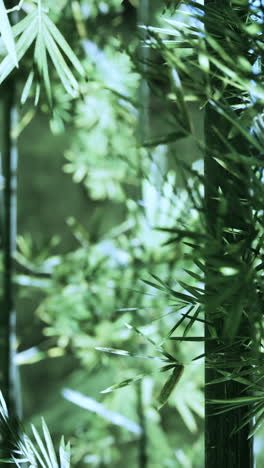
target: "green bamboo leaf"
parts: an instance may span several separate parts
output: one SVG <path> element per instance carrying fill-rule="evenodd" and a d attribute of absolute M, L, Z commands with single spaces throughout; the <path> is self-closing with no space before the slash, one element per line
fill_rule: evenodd
<path fill-rule="evenodd" d="M 43 17 L 44 22 L 48 29 L 50 33 L 54 39 L 63 51 L 64 53 L 75 68 L 80 74 L 80 75 L 84 76 L 84 70 L 80 62 L 73 51 L 56 26 L 49 18 L 48 16 L 44 14 Z"/>
<path fill-rule="evenodd" d="M 258 415 L 252 428 L 251 429 L 248 437 L 250 437 L 254 436 L 259 429 L 263 426 L 264 422 L 264 409 L 262 409 L 262 410 L 259 415 Z"/>
<path fill-rule="evenodd" d="M 21 454 L 25 456 L 30 463 L 35 467 L 37 465 L 36 461 L 38 460 L 42 468 L 47 468 L 47 465 L 44 463 L 43 458 L 36 448 L 33 443 L 30 439 L 26 434 L 23 434 L 23 442 L 19 444 L 19 449 L 20 447 L 22 453 Z M 44 456 L 44 460 L 45 458 L 44 454 L 42 453 L 42 454 Z M 37 431 L 35 427 L 36 433 Z M 48 467 L 49 468 L 49 464 Z"/>
<path fill-rule="evenodd" d="M 240 133 L 243 137 L 251 143 L 256 149 L 262 153 L 262 147 L 258 142 L 250 133 L 247 129 L 243 127 L 240 122 L 233 113 L 232 114 L 230 109 L 225 109 L 220 103 L 210 99 L 209 102 L 219 114 L 220 115 L 226 118 L 226 120 L 230 122 Z"/>
<path fill-rule="evenodd" d="M 132 378 L 126 379 L 117 384 L 115 384 L 111 386 L 100 392 L 101 393 L 107 393 L 111 392 L 120 388 L 122 388 L 140 380 L 141 380 L 147 375 L 142 374 L 141 375 L 137 375 L 137 376 Z"/>
<path fill-rule="evenodd" d="M 190 315 L 186 313 L 187 314 L 181 314 L 186 318 L 190 319 L 194 319 L 194 321 L 198 321 L 198 322 L 212 326 L 213 326 L 213 322 L 211 322 L 207 320 L 199 318 L 194 316 L 190 316 Z"/>
<path fill-rule="evenodd" d="M 167 35 L 171 35 L 175 36 L 177 33 L 175 29 L 171 29 L 163 27 L 164 28 L 159 27 L 147 26 L 143 25 L 139 25 L 139 28 L 146 30 L 148 32 L 154 32 L 163 34 Z"/>
<path fill-rule="evenodd" d="M 243 180 L 244 179 L 240 173 L 233 167 L 225 161 L 217 157 L 213 157 L 214 160 L 222 167 L 231 174 L 238 178 Z"/>
<path fill-rule="evenodd" d="M 34 71 L 31 71 L 29 74 L 23 89 L 20 101 L 21 101 L 21 104 L 24 104 L 26 101 L 29 95 L 31 87 L 33 82 L 34 76 Z"/>
<path fill-rule="evenodd" d="M 14 66 L 18 68 L 18 61 L 15 43 L 13 35 L 12 30 L 6 10 L 5 5 L 3 0 L 0 0 L 0 30 L 3 41 L 9 54 Z"/>
<path fill-rule="evenodd" d="M 162 287 L 159 285 L 148 280 L 142 280 L 144 283 L 156 289 L 158 289 L 167 294 L 168 294 L 168 290 L 167 289 L 169 288 Z"/>
<path fill-rule="evenodd" d="M 250 403 L 254 403 L 260 401 L 264 401 L 264 395 L 260 395 L 262 396 L 251 396 L 239 397 L 231 399 L 209 399 L 208 402 L 212 404 L 216 404 L 233 405 L 247 405 Z"/>
<path fill-rule="evenodd" d="M 56 455 L 53 444 L 50 434 L 49 430 L 45 422 L 44 418 L 42 418 L 42 427 L 46 444 L 48 450 L 49 456 L 51 462 L 52 468 L 59 468 Z"/>
<path fill-rule="evenodd" d="M 127 356 L 137 358 L 146 359 L 163 361 L 164 363 L 164 359 L 163 359 L 156 357 L 140 355 L 134 354 L 127 351 L 118 349 L 101 347 L 96 347 L 95 349 L 102 352 L 106 352 L 112 354 L 114 354 L 122 356 Z"/>
<path fill-rule="evenodd" d="M 188 309 L 186 313 L 182 314 L 182 316 L 173 327 L 172 327 L 167 336 L 169 338 L 174 332 L 181 324 L 185 319 L 188 314 L 192 311 L 193 307 L 193 305 L 191 305 Z"/>
<path fill-rule="evenodd" d="M 43 468 L 46 468 L 46 466 L 47 465 L 48 468 L 53 468 L 52 465 L 49 455 L 41 438 L 35 426 L 32 423 L 31 427 L 32 431 L 38 446 L 43 456 L 44 461 L 45 459 L 46 465 L 42 460 L 42 459 L 38 453 L 38 452 L 34 450 L 35 455 L 37 456 Z M 33 450 L 34 445 L 31 443 L 33 447 L 31 447 Z"/>
<path fill-rule="evenodd" d="M 76 94 L 79 88 L 78 83 L 75 78 L 65 61 L 57 45 L 52 36 L 47 28 L 43 28 L 43 36 L 45 43 L 46 48 L 50 56 L 54 66 L 65 89 L 71 96 L 76 97 Z"/>
<path fill-rule="evenodd" d="M 173 228 L 167 228 L 159 227 L 155 227 L 155 229 L 164 232 L 173 233 L 177 234 L 179 239 L 185 238 L 186 237 L 192 239 L 197 239 L 206 240 L 207 238 L 207 236 L 205 234 L 188 230 Z"/>
<path fill-rule="evenodd" d="M 8 417 L 8 411 L 6 403 L 1 390 L 0 391 L 0 411 L 2 418 L 6 421 Z"/>
<path fill-rule="evenodd" d="M 135 331 L 135 332 L 141 336 L 151 344 L 156 347 L 157 345 L 152 339 L 145 335 L 142 331 L 130 324 L 126 323 L 125 322 L 125 326 L 130 329 Z"/>
<path fill-rule="evenodd" d="M 24 30 L 16 45 L 17 54 L 19 61 L 23 57 L 35 39 L 37 34 L 38 28 L 36 15 L 32 20 L 28 26 L 28 29 Z M 0 85 L 12 71 L 15 67 L 15 66 L 10 56 L 6 56 L 0 65 Z"/>
<path fill-rule="evenodd" d="M 59 448 L 60 466 L 60 468 L 70 468 L 70 459 L 71 453 L 70 445 L 69 441 L 67 445 L 66 446 L 64 439 L 64 437 L 62 436 Z"/>
<path fill-rule="evenodd" d="M 185 100 L 185 93 L 183 89 L 180 77 L 176 69 L 177 68 L 172 68 L 171 73 L 171 80 L 172 86 L 177 98 L 179 109 L 182 114 L 182 116 L 184 120 L 184 128 L 185 128 L 187 132 L 192 133 L 193 131 L 192 127 L 192 123 L 187 106 Z"/>
<path fill-rule="evenodd" d="M 181 300 L 185 303 L 190 304 L 194 304 L 198 301 L 196 299 L 191 296 L 188 295 L 183 293 L 180 293 L 172 289 L 169 289 L 170 293 L 175 297 Z"/>
<path fill-rule="evenodd" d="M 195 311 L 193 316 L 191 318 L 184 331 L 183 336 L 185 338 L 191 329 L 194 323 L 198 317 L 200 312 L 201 312 L 201 308 L 199 305 L 196 311 Z"/>
<path fill-rule="evenodd" d="M 41 83 L 37 82 L 35 95 L 34 106 L 37 106 L 39 101 L 40 93 L 40 84 Z"/>
<path fill-rule="evenodd" d="M 151 273 L 150 274 L 153 278 L 154 279 L 162 285 L 166 290 L 168 287 L 168 285 L 162 280 L 157 276 L 155 274 Z"/>
<path fill-rule="evenodd" d="M 149 285 L 164 292 L 165 294 L 174 296 L 175 297 L 185 303 L 191 303 L 193 304 L 197 302 L 195 298 L 190 296 L 183 293 L 180 293 L 174 290 L 161 280 L 159 278 L 155 277 L 155 279 L 161 284 L 157 284 L 147 280 L 142 280 L 144 283 Z"/>
<path fill-rule="evenodd" d="M 172 132 L 163 136 L 149 140 L 145 140 L 142 145 L 143 146 L 147 148 L 149 148 L 157 146 L 161 144 L 168 144 L 174 142 L 187 136 L 187 132 L 183 131 L 179 131 L 175 132 Z"/>
<path fill-rule="evenodd" d="M 196 273 L 195 273 L 192 271 L 187 269 L 183 269 L 188 275 L 192 277 L 198 281 L 202 283 L 204 282 L 204 278 Z"/>
<path fill-rule="evenodd" d="M 183 288 L 202 302 L 204 294 L 204 290 L 200 288 L 191 286 L 188 284 L 182 281 L 178 281 L 178 282 Z"/>
<path fill-rule="evenodd" d="M 29 13 L 20 21 L 13 26 L 12 25 L 12 29 L 13 37 L 15 38 L 19 36 L 21 34 L 27 29 L 34 19 L 35 18 L 37 18 L 37 13 L 35 8 L 31 13 Z"/>
<path fill-rule="evenodd" d="M 159 409 L 163 407 L 166 403 L 168 399 L 175 387 L 179 381 L 184 371 L 184 367 L 183 365 L 179 365 L 177 366 L 176 366 L 166 382 L 163 387 L 158 398 L 159 406 L 158 410 Z"/>
<path fill-rule="evenodd" d="M 83 75 L 83 69 L 80 63 L 75 55 L 57 28 L 47 16 L 43 12 L 42 17 L 42 25 L 41 32 L 43 36 L 43 40 L 59 76 L 67 92 L 73 96 L 75 96 L 77 91 L 79 87 L 77 81 L 65 61 L 60 49 L 61 48 L 71 63 L 72 63 L 79 73 Z M 45 72 L 47 79 L 48 77 L 47 72 Z"/>
<path fill-rule="evenodd" d="M 51 103 L 52 99 L 52 93 L 50 81 L 49 72 L 45 42 L 44 43 L 42 28 L 39 28 L 39 32 L 36 40 L 34 56 L 40 75 L 42 74 L 44 82 L 44 84 L 48 99 L 49 103 Z"/>
<path fill-rule="evenodd" d="M 171 337 L 169 338 L 170 340 L 179 341 L 199 342 L 209 341 L 213 341 L 218 340 L 218 338 L 210 337 L 187 337 L 181 336 L 183 337 Z"/>

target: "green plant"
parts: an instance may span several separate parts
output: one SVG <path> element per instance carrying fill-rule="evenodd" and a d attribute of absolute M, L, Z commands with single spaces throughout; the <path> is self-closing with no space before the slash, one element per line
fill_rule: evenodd
<path fill-rule="evenodd" d="M 50 127 L 59 134 L 67 128 L 72 132 L 64 169 L 72 175 L 87 203 L 87 212 L 80 218 L 70 211 L 67 228 L 75 242 L 63 250 L 59 243 L 41 250 L 26 236 L 19 237 L 17 262 L 27 270 L 15 276 L 24 300 L 37 297 L 34 306 L 44 334 L 42 340 L 18 355 L 20 363 L 53 367 L 57 379 L 58 359 L 67 367 L 67 386 L 93 398 L 107 414 L 120 414 L 143 428 L 140 434 L 131 433 L 121 426 L 108 428 L 111 421 L 84 412 L 67 414 L 64 433 L 73 439 L 73 463 L 117 466 L 128 452 L 131 457 L 131 467 L 138 466 L 137 450 L 143 467 L 149 459 L 150 466 L 203 466 L 201 438 L 203 410 L 203 358 L 206 366 L 206 466 L 240 466 L 241 446 L 246 450 L 242 461 L 251 466 L 250 442 L 241 441 L 256 432 L 263 422 L 262 368 L 263 236 L 263 115 L 262 48 L 263 5 L 246 1 L 221 2 L 221 8 L 216 8 L 216 2 L 170 2 L 164 16 L 156 15 L 156 25 L 141 25 L 142 41 L 139 57 L 135 54 L 136 40 L 123 40 L 125 1 L 99 2 L 90 0 L 88 11 L 86 1 L 72 3 L 30 2 L 19 3 L 21 21 L 10 27 L 4 6 L 0 3 L 3 60 L 0 66 L 2 79 L 15 79 L 27 117 L 33 105 L 52 116 Z M 47 405 L 40 403 L 50 426 L 57 433 L 67 403 L 58 395 Z M 139 143 L 138 119 L 150 131 Z M 143 79 L 142 94 L 148 112 L 138 98 L 137 89 Z M 230 454 L 228 437 L 231 430 L 234 459 Z M 200 156 L 205 154 L 205 170 L 201 170 Z M 209 448 L 217 444 L 217 461 Z M 121 391 L 128 403 L 123 410 Z M 140 7 L 147 17 L 147 2 Z M 48 98 L 39 92 L 43 83 Z M 66 45 L 64 37 L 70 40 L 72 48 Z M 250 427 L 253 417 L 257 418 L 254 427 Z M 31 253 L 38 250 L 37 258 Z"/>
<path fill-rule="evenodd" d="M 37 468 L 37 467 L 48 468 L 70 468 L 70 444 L 65 445 L 64 438 L 62 437 L 59 448 L 59 461 L 58 461 L 50 434 L 49 430 L 43 418 L 42 419 L 42 426 L 43 436 L 42 438 L 35 426 L 31 425 L 33 435 L 34 439 L 29 437 L 22 428 L 18 427 L 9 415 L 5 401 L 1 392 L 0 393 L 0 420 L 1 433 L 7 432 L 9 435 L 9 447 L 7 456 L 11 458 L 1 458 L 2 463 L 14 463 L 18 468 L 26 466 Z"/>

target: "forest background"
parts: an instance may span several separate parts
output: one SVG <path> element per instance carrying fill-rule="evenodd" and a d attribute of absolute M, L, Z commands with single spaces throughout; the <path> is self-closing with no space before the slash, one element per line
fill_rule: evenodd
<path fill-rule="evenodd" d="M 164 384 L 168 378 L 167 373 L 160 372 L 161 357 L 156 348 L 177 331 L 186 337 L 191 327 L 194 336 L 203 335 L 203 323 L 197 307 L 188 318 L 189 305 L 178 304 L 159 281 L 159 277 L 178 291 L 178 298 L 203 287 L 203 281 L 193 263 L 190 241 L 180 242 L 178 230 L 196 232 L 195 242 L 202 237 L 198 207 L 203 195 L 201 179 L 203 168 L 202 138 L 204 123 L 204 106 L 189 93 L 185 112 L 192 116 L 192 136 L 188 135 L 175 109 L 175 99 L 182 99 L 176 75 L 172 73 L 171 83 L 163 73 L 158 48 L 161 39 L 168 42 L 168 54 L 172 49 L 175 30 L 180 23 L 199 29 L 199 21 L 195 17 L 188 19 L 189 5 L 176 11 L 160 2 L 134 1 L 59 1 L 55 4 L 46 0 L 44 7 L 80 60 L 72 63 L 73 78 L 63 81 L 58 65 L 50 68 L 51 84 L 43 86 L 36 64 L 31 71 L 32 57 L 28 52 L 15 76 L 19 121 L 13 131 L 18 139 L 18 231 L 15 280 L 18 339 L 17 361 L 22 391 L 23 420 L 27 429 L 31 423 L 40 428 L 40 415 L 45 418 L 56 446 L 62 435 L 71 442 L 72 465 L 80 467 L 122 467 L 129 459 L 129 467 L 203 467 L 203 418 L 204 414 L 203 391 L 204 380 L 202 359 L 187 365 L 176 386 L 168 392 Z M 203 353 L 203 342 L 166 341 L 167 357 L 176 356 L 181 363 Z M 263 433 L 259 431 L 255 437 L 255 448 L 260 466 L 264 460 L 261 449 Z M 19 15 L 30 12 L 31 2 L 26 1 Z M 200 55 L 201 68 L 206 67 L 206 55 Z M 138 25 L 152 24 L 147 32 Z M 179 52 L 185 58 L 188 53 L 183 47 Z M 187 325 L 181 318 L 187 312 Z M 6 116 L 2 102 L 2 120 Z M 157 46 L 153 52 L 149 44 Z"/>

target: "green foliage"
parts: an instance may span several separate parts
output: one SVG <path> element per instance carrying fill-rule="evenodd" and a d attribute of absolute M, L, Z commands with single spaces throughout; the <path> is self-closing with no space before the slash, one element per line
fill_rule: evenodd
<path fill-rule="evenodd" d="M 84 75 L 82 66 L 74 53 L 54 23 L 50 20 L 45 8 L 43 8 L 41 0 L 37 0 L 37 5 L 31 7 L 28 14 L 18 23 L 11 29 L 7 20 L 5 21 L 3 39 L 9 53 L 2 61 L 0 65 L 0 84 L 5 80 L 17 65 L 16 57 L 21 60 L 35 40 L 34 55 L 34 62 L 36 65 L 36 72 L 34 70 L 30 71 L 23 90 L 21 98 L 23 104 L 28 98 L 35 74 L 37 73 L 37 82 L 35 90 L 35 104 L 39 103 L 38 102 L 40 90 L 39 77 L 43 79 L 44 84 L 48 98 L 51 100 L 51 88 L 47 56 L 48 54 L 65 89 L 71 96 L 76 97 L 80 88 L 78 83 L 66 62 L 60 49 L 62 49 L 67 59 L 79 74 Z M 18 37 L 16 44 L 13 40 Z M 6 10 L 3 6 L 1 10 Z"/>
<path fill-rule="evenodd" d="M 6 9 L 3 0 L 1 0 L 0 5 L 0 30 L 3 42 L 15 66 L 18 66 L 17 57 L 14 39 L 12 32 L 11 27 Z"/>
<path fill-rule="evenodd" d="M 1 459 L 1 462 L 6 463 L 10 463 L 14 462 L 18 468 L 27 466 L 36 468 L 40 467 L 45 468 L 70 468 L 70 444 L 65 445 L 64 438 L 62 437 L 59 448 L 59 462 L 57 458 L 49 430 L 43 418 L 42 419 L 42 428 L 43 436 L 42 438 L 34 425 L 31 426 L 34 439 L 31 439 L 21 428 L 21 431 L 17 431 L 16 427 L 9 415 L 7 407 L 1 392 L 0 394 L 0 406 L 1 430 L 2 434 L 5 426 L 10 436 L 11 452 L 11 457 L 8 459 Z"/>
<path fill-rule="evenodd" d="M 42 109 L 52 108 L 51 126 L 54 132 L 63 132 L 71 126 L 72 138 L 65 154 L 64 171 L 72 175 L 87 199 L 87 211 L 79 221 L 69 212 L 68 227 L 76 243 L 62 252 L 57 239 L 36 255 L 36 248 L 29 236 L 19 236 L 17 262 L 27 272 L 18 272 L 16 280 L 24 300 L 37 296 L 35 318 L 42 327 L 42 339 L 35 342 L 33 347 L 18 354 L 18 362 L 59 367 L 71 362 L 70 370 L 62 385 L 58 382 L 51 403 L 42 406 L 43 413 L 54 433 L 62 431 L 71 438 L 73 463 L 79 466 L 121 466 L 128 452 L 131 457 L 131 468 L 136 466 L 136 452 L 142 430 L 146 434 L 150 467 L 169 466 L 202 467 L 203 374 L 204 344 L 215 343 L 216 352 L 206 355 L 205 366 L 215 369 L 217 377 L 210 385 L 231 381 L 243 383 L 247 392 L 238 399 L 210 401 L 217 413 L 245 405 L 250 409 L 242 425 L 257 417 L 251 435 L 256 433 L 264 422 L 262 381 L 263 377 L 260 342 L 263 337 L 262 311 L 263 301 L 263 82 L 260 69 L 262 58 L 260 8 L 249 5 L 245 21 L 240 18 L 241 1 L 221 9 L 206 7 L 199 2 L 187 1 L 176 11 L 179 2 L 167 2 L 175 16 L 158 18 L 157 26 L 143 26 L 146 34 L 144 46 L 149 53 L 147 68 L 136 60 L 132 41 L 130 53 L 123 47 L 122 36 L 116 38 L 116 28 L 122 21 L 124 3 L 115 0 L 107 2 L 88 1 L 72 2 L 73 13 L 64 2 L 23 2 L 20 22 L 10 28 L 3 6 L 0 24 L 4 51 L 0 69 L 1 83 L 12 72 L 22 82 L 21 103 L 30 106 L 32 95 L 37 105 L 42 81 L 48 98 L 40 100 Z M 198 130 L 195 109 L 199 120 L 203 119 L 205 108 L 215 111 L 219 119 L 212 122 L 212 134 L 221 145 L 210 146 L 211 156 L 225 181 L 230 181 L 232 192 L 224 184 L 214 192 L 214 176 L 208 181 L 199 161 L 201 151 L 206 153 L 208 142 Z M 153 134 L 146 144 L 139 144 L 138 120 L 142 110 L 137 91 L 142 78 L 148 82 L 153 109 L 149 115 Z M 44 457 L 47 467 L 56 466 L 48 429 L 43 425 L 44 442 L 34 426 L 33 433 L 38 449 L 29 456 Z M 213 233 L 208 228 L 208 214 L 203 187 L 213 191 L 217 223 Z M 132 422 L 140 428 L 138 433 L 127 430 L 126 424 L 115 424 L 117 417 Z M 239 328 L 245 318 L 252 326 L 252 336 L 241 333 Z M 61 466 L 67 467 L 68 447 L 61 443 Z M 22 438 L 19 455 L 31 449 L 33 442 Z M 108 33 L 107 40 L 94 31 L 95 20 Z M 146 428 L 142 428 L 138 398 L 142 398 Z M 240 215 L 241 227 L 232 227 L 230 218 Z M 226 353 L 239 345 L 242 353 L 231 352 L 229 362 L 225 360 Z M 204 339 L 203 326 L 208 327 L 209 335 Z M 74 27 L 66 25 L 69 18 L 75 21 Z M 223 37 L 227 38 L 228 51 L 223 44 Z M 191 140 L 195 145 L 195 155 L 189 144 Z M 16 56 L 19 63 L 19 76 L 16 71 Z M 219 320 L 223 326 L 219 335 Z M 237 190 L 238 182 L 244 190 Z"/>

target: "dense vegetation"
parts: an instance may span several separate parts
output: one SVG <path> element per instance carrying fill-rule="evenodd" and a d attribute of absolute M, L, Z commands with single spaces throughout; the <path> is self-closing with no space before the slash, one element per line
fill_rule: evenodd
<path fill-rule="evenodd" d="M 1 373 L 2 459 L 11 456 L 28 462 L 28 466 L 66 467 L 72 466 L 121 467 L 128 463 L 129 468 L 252 466 L 252 435 L 260 467 L 264 460 L 260 452 L 261 426 L 264 420 L 262 359 L 263 253 L 263 105 L 264 93 L 262 73 L 263 41 L 263 2 L 224 0 L 152 2 L 145 0 L 72 1 L 26 0 L 18 5 L 0 0 L 0 64 L 3 178 L 1 227 L 3 260 L 2 264 Z M 15 224 L 16 148 L 18 152 L 18 236 Z M 14 296 L 18 322 L 16 343 L 14 321 Z M 50 436 L 61 457 L 56 461 Z M 24 428 L 20 428 L 17 417 L 22 417 L 22 405 Z"/>

